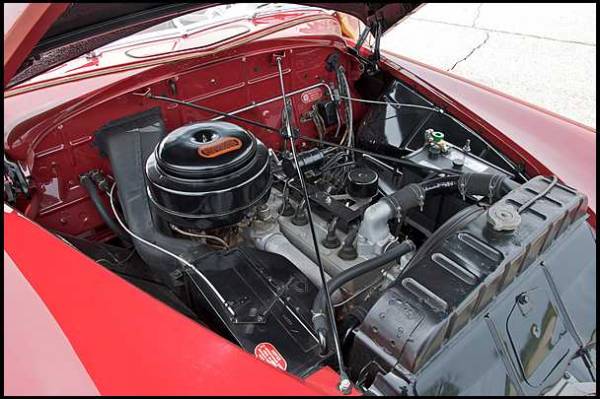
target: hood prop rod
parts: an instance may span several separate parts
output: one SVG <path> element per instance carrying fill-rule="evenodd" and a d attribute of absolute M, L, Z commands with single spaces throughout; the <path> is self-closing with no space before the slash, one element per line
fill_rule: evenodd
<path fill-rule="evenodd" d="M 324 269 L 319 252 L 318 241 L 315 230 L 312 215 L 311 207 L 308 193 L 302 170 L 300 168 L 295 147 L 294 139 L 298 137 L 298 134 L 294 134 L 294 130 L 291 125 L 290 105 L 286 96 L 283 77 L 282 64 L 282 56 L 278 55 L 275 60 L 277 64 L 282 95 L 284 112 L 285 126 L 282 130 L 282 135 L 289 140 L 291 150 L 295 165 L 299 178 L 300 185 L 302 189 L 314 246 L 317 264 L 319 268 L 322 285 L 325 291 L 329 293 Z M 352 385 L 346 373 L 342 356 L 341 347 L 335 319 L 334 309 L 332 303 L 331 298 L 328 294 L 326 297 L 326 306 L 330 324 L 330 330 L 333 336 L 334 345 L 340 374 L 340 380 L 337 389 L 344 394 L 351 394 Z"/>
<path fill-rule="evenodd" d="M 274 132 L 278 132 L 278 130 L 272 127 L 262 123 L 237 116 L 233 114 L 217 110 L 207 107 L 199 105 L 186 101 L 175 99 L 170 97 L 153 95 L 152 95 L 148 89 L 145 93 L 131 93 L 134 95 L 156 100 L 168 102 L 186 106 L 200 110 L 205 112 L 212 113 L 225 117 L 229 118 Z"/>

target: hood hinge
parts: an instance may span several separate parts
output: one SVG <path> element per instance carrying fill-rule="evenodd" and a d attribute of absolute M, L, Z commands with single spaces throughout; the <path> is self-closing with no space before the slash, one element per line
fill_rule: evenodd
<path fill-rule="evenodd" d="M 377 19 L 373 19 L 370 25 L 365 27 L 362 32 L 361 32 L 354 48 L 350 48 L 350 52 L 361 60 L 365 67 L 365 71 L 371 75 L 379 71 L 378 64 L 380 60 L 380 41 L 383 30 L 383 19 L 379 16 Z M 368 36 L 368 33 L 371 33 L 375 39 L 375 43 L 372 51 L 372 55 L 367 58 L 360 55 L 360 50 Z"/>

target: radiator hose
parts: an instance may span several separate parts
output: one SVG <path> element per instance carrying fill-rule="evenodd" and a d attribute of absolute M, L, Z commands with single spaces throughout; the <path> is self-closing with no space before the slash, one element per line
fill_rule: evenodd
<path fill-rule="evenodd" d="M 417 183 L 409 184 L 392 194 L 381 199 L 376 203 L 368 207 L 365 211 L 359 229 L 360 245 L 371 248 L 383 248 L 393 238 L 389 229 L 388 221 L 395 217 L 400 223 L 408 211 L 418 207 L 422 209 L 427 199 L 438 194 L 451 194 L 458 193 L 464 198 L 468 195 L 477 195 L 487 197 L 490 204 L 520 185 L 505 175 L 499 174 L 489 174 L 467 173 L 468 174 L 446 176 Z"/>
<path fill-rule="evenodd" d="M 505 175 L 499 174 L 489 174 L 467 173 L 465 174 L 447 176 L 433 179 L 423 182 L 410 184 L 383 199 L 389 203 L 397 213 L 399 212 L 404 213 L 408 210 L 417 207 L 423 207 L 425 201 L 427 197 L 438 194 L 454 193 L 458 193 L 464 197 L 467 195 L 477 195 L 487 197 L 490 203 L 506 194 L 518 186 L 518 184 Z M 401 216 L 399 213 L 393 216 Z"/>
<path fill-rule="evenodd" d="M 98 188 L 92 178 L 86 174 L 82 174 L 80 177 L 80 182 L 82 186 L 87 192 L 91 200 L 105 224 L 125 243 L 131 245 L 131 238 L 112 217 L 106 208 L 98 192 Z"/>
<path fill-rule="evenodd" d="M 439 194 L 449 194 L 458 193 L 464 197 L 468 195 L 477 195 L 487 197 L 490 203 L 500 198 L 520 185 L 503 174 L 491 174 L 467 173 L 466 174 L 445 176 L 417 183 L 409 184 L 392 194 L 383 198 L 366 209 L 359 230 L 359 237 L 373 247 L 392 238 L 389 230 L 388 221 L 393 218 L 402 219 L 408 210 L 418 207 L 422 208 L 427 198 Z M 375 270 L 390 262 L 415 249 L 414 244 L 410 241 L 406 241 L 389 249 L 381 255 L 368 260 L 346 270 L 328 281 L 329 295 L 349 281 L 370 271 Z M 327 322 L 323 309 L 326 292 L 322 286 L 313 304 L 313 325 L 318 335 L 322 350 L 326 350 Z"/>
<path fill-rule="evenodd" d="M 325 301 L 326 295 L 330 295 L 345 284 L 354 279 L 371 271 L 376 270 L 412 251 L 417 249 L 412 241 L 407 240 L 395 246 L 393 246 L 381 255 L 367 260 L 344 271 L 330 279 L 328 283 L 328 293 L 325 292 L 325 288 L 321 287 L 313 303 L 313 326 L 319 337 L 321 344 L 322 350 L 326 349 L 326 341 L 328 321 L 325 312 Z"/>

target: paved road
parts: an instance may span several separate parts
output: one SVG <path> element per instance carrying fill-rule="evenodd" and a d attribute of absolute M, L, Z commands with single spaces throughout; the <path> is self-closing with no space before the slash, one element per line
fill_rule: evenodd
<path fill-rule="evenodd" d="M 596 4 L 529 4 L 447 3 L 443 4 L 427 4 L 384 36 L 381 45 L 404 55 L 492 87 L 595 128 L 596 124 Z"/>

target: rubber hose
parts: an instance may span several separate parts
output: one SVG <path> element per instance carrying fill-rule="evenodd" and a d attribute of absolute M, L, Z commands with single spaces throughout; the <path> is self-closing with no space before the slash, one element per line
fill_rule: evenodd
<path fill-rule="evenodd" d="M 410 241 L 405 241 L 391 248 L 386 252 L 381 255 L 365 261 L 348 269 L 333 277 L 328 282 L 328 291 L 330 295 L 345 284 L 354 279 L 369 272 L 382 267 L 388 263 L 416 249 L 415 245 Z M 313 303 L 313 324 L 316 331 L 327 331 L 327 320 L 324 313 L 325 305 L 325 288 L 321 287 Z"/>
<path fill-rule="evenodd" d="M 166 223 L 156 215 L 148 197 L 145 179 L 145 162 L 165 134 L 165 129 L 159 108 L 152 109 L 108 123 L 94 135 L 101 153 L 106 155 L 109 159 L 114 179 L 118 189 L 118 198 L 127 226 L 133 233 L 150 242 L 189 261 L 196 259 L 210 252 L 207 246 L 196 241 L 172 236 Z M 172 273 L 181 268 L 182 262 L 136 239 L 133 244 L 142 260 L 151 267 L 168 287 L 178 290 L 179 285 Z"/>
<path fill-rule="evenodd" d="M 98 192 L 97 186 L 91 178 L 86 174 L 80 175 L 80 184 L 84 187 L 102 219 L 111 230 L 122 240 L 126 243 L 131 244 L 131 238 L 111 216 L 104 204 Z"/>
<path fill-rule="evenodd" d="M 492 199 L 497 199 L 519 186 L 519 184 L 508 177 L 500 174 L 491 174 L 465 173 L 467 174 L 447 176 L 429 180 L 425 182 L 409 184 L 386 198 L 395 209 L 399 209 L 405 212 L 408 210 L 424 204 L 426 197 L 434 195 L 461 192 L 468 195 L 492 196 Z"/>

